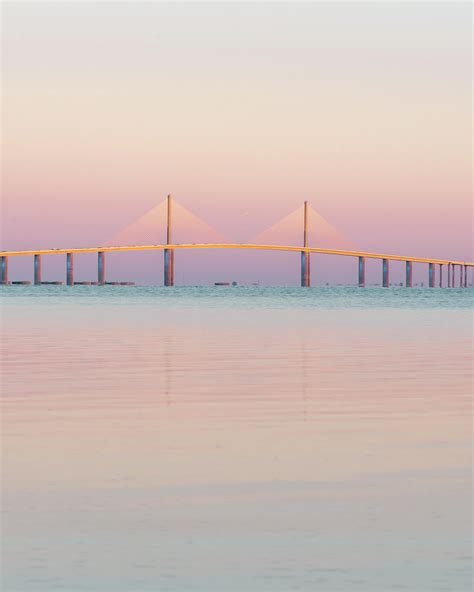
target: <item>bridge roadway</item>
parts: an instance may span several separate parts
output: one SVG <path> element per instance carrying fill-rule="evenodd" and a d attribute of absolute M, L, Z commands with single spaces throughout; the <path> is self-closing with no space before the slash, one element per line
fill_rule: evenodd
<path fill-rule="evenodd" d="M 10 251 L 0 251 L 0 257 L 5 257 L 58 254 L 71 254 L 76 253 L 81 254 L 94 253 L 160 250 L 214 249 L 249 249 L 256 250 L 316 253 L 332 255 L 347 256 L 407 262 L 429 263 L 441 265 L 459 265 L 469 267 L 474 267 L 474 262 L 427 258 L 356 251 L 297 246 L 279 245 L 242 244 L 237 243 L 192 243 L 188 244 L 169 244 L 91 247 L 77 248 L 63 248 L 32 250 Z"/>

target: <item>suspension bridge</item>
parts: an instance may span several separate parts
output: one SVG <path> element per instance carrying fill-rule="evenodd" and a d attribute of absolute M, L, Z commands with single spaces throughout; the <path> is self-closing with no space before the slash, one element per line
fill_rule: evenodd
<path fill-rule="evenodd" d="M 304 201 L 302 221 L 302 245 L 261 244 L 257 243 L 229 243 L 225 242 L 205 243 L 173 243 L 172 237 L 173 229 L 173 199 L 168 195 L 166 202 L 166 244 L 137 244 L 107 245 L 95 247 L 60 248 L 0 251 L 0 284 L 10 285 L 9 273 L 8 264 L 10 257 L 20 257 L 33 256 L 34 285 L 40 285 L 44 283 L 60 283 L 60 282 L 42 282 L 42 257 L 46 255 L 66 255 L 66 284 L 73 287 L 76 283 L 74 277 L 74 255 L 97 253 L 97 282 L 92 282 L 101 285 L 106 285 L 106 254 L 114 252 L 149 251 L 164 251 L 164 285 L 170 287 L 174 285 L 174 251 L 212 249 L 272 251 L 296 252 L 301 254 L 301 287 L 311 287 L 311 254 L 335 255 L 355 258 L 357 262 L 357 275 L 359 287 L 366 287 L 366 259 L 381 260 L 382 287 L 390 287 L 390 261 L 406 262 L 405 287 L 413 287 L 413 267 L 415 263 L 427 265 L 429 287 L 468 287 L 468 270 L 474 268 L 474 262 L 456 261 L 445 259 L 435 259 L 343 249 L 326 248 L 309 246 L 308 225 L 308 202 Z M 443 270 L 446 266 L 447 273 L 446 281 L 443 285 Z M 438 278 L 436 272 L 437 267 L 439 271 Z"/>

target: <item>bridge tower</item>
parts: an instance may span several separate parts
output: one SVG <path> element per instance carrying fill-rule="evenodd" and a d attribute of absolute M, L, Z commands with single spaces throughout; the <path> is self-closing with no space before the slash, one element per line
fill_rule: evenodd
<path fill-rule="evenodd" d="M 310 253 L 302 250 L 301 255 L 301 287 L 310 287 Z M 303 246 L 308 248 L 308 205 L 306 200 L 304 203 L 304 225 Z"/>
<path fill-rule="evenodd" d="M 164 249 L 164 285 L 168 287 L 174 285 L 174 249 Z M 167 195 L 167 232 L 166 243 L 167 245 L 172 244 L 172 200 L 171 195 Z"/>

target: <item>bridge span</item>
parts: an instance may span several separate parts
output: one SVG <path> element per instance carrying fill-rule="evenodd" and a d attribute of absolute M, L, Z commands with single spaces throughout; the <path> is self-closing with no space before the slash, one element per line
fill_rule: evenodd
<path fill-rule="evenodd" d="M 433 258 L 424 258 L 411 256 L 313 247 L 308 247 L 307 222 L 307 203 L 305 201 L 303 242 L 303 246 L 229 243 L 203 243 L 173 244 L 171 240 L 171 199 L 168 195 L 167 244 L 135 245 L 127 245 L 26 250 L 0 251 L 0 284 L 9 284 L 8 271 L 8 257 L 34 256 L 34 285 L 41 284 L 42 255 L 66 255 L 66 273 L 67 285 L 74 286 L 74 254 L 98 253 L 98 285 L 105 285 L 105 254 L 111 252 L 150 251 L 164 251 L 164 286 L 174 286 L 174 251 L 179 250 L 206 249 L 237 249 L 271 251 L 300 252 L 301 256 L 301 287 L 310 287 L 310 253 L 354 257 L 358 259 L 358 285 L 365 288 L 365 259 L 378 259 L 382 261 L 382 285 L 388 288 L 390 284 L 390 261 L 404 261 L 406 265 L 406 287 L 412 287 L 413 263 L 428 264 L 428 286 L 433 288 L 437 285 L 435 267 L 439 265 L 439 287 L 443 287 L 442 276 L 443 266 L 447 266 L 447 287 L 456 287 L 456 269 L 459 269 L 459 287 L 467 287 L 467 269 L 474 267 L 474 262 Z"/>

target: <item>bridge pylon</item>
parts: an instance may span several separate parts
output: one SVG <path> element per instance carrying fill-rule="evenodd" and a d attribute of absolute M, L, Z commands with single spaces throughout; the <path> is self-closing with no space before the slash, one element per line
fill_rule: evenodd
<path fill-rule="evenodd" d="M 174 249 L 164 249 L 164 285 L 167 287 L 174 285 Z M 171 195 L 167 195 L 167 237 L 166 244 L 168 245 L 172 244 L 172 200 Z"/>
<path fill-rule="evenodd" d="M 306 251 L 301 251 L 301 287 L 310 287 L 310 253 Z M 308 246 L 308 204 L 306 200 L 304 203 L 304 223 L 303 242 L 303 246 L 306 247 Z"/>

